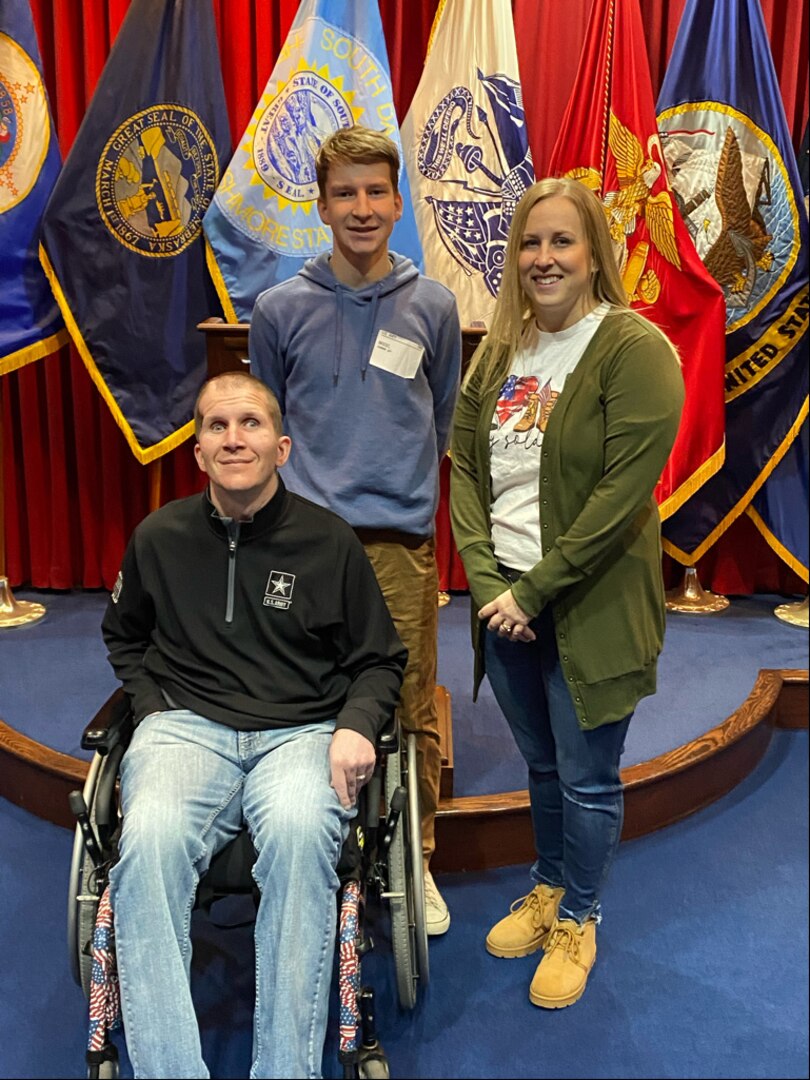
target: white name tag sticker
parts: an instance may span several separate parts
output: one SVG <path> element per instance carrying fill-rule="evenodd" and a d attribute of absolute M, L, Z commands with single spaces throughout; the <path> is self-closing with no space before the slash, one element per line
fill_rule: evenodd
<path fill-rule="evenodd" d="M 384 330 L 379 330 L 370 359 L 370 365 L 379 368 L 406 379 L 413 379 L 419 369 L 424 351 L 423 347 L 414 342 Z"/>

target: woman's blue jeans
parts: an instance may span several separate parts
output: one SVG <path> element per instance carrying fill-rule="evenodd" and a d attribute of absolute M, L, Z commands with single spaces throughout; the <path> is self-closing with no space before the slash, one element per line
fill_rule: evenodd
<path fill-rule="evenodd" d="M 528 765 L 530 803 L 537 858 L 532 870 L 533 881 L 564 889 L 559 916 L 583 922 L 590 918 L 600 919 L 600 893 L 619 843 L 623 820 L 623 789 L 620 777 L 620 761 L 630 717 L 589 730 L 581 730 L 560 665 L 551 610 L 546 608 L 530 625 L 537 637 L 533 643 L 511 642 L 485 629 L 485 655 L 486 671 L 498 703 L 509 724 L 520 751 Z"/>
<path fill-rule="evenodd" d="M 262 893 L 255 928 L 256 994 L 252 1077 L 320 1077 L 336 934 L 337 862 L 354 810 L 344 810 L 330 784 L 329 750 L 334 724 L 326 723 L 273 731 L 239 732 L 183 709 L 151 714 L 138 725 L 120 768 L 123 823 L 119 860 L 110 874 L 123 1014 L 129 1055 L 137 1077 L 207 1077 L 189 983 L 191 956 L 190 921 L 197 884 L 214 854 L 247 824 L 258 853 L 253 875 Z"/>

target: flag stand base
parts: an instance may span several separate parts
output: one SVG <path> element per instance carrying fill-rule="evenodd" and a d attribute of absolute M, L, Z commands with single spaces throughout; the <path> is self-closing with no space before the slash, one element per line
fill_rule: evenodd
<path fill-rule="evenodd" d="M 806 596 L 803 601 L 797 603 L 783 604 L 775 608 L 774 613 L 777 618 L 794 626 L 807 629 L 810 624 L 809 613 L 810 605 Z"/>
<path fill-rule="evenodd" d="M 47 613 L 44 605 L 33 602 L 15 600 L 6 576 L 0 576 L 0 630 L 32 623 L 43 617 Z"/>
<path fill-rule="evenodd" d="M 684 578 L 681 586 L 666 592 L 666 610 L 684 613 L 705 614 L 720 612 L 729 606 L 728 598 L 703 589 L 698 578 L 695 567 L 686 567 Z"/>

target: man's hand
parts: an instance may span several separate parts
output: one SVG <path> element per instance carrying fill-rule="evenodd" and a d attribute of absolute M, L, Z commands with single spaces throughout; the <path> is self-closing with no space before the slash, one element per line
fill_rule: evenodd
<path fill-rule="evenodd" d="M 505 591 L 479 610 L 478 615 L 479 619 L 488 619 L 488 629 L 502 637 L 512 641 L 530 642 L 535 640 L 536 636 L 529 626 L 531 618 L 517 603 L 510 589 Z"/>
<path fill-rule="evenodd" d="M 358 793 L 364 784 L 371 778 L 376 762 L 375 746 L 364 736 L 350 729 L 338 729 L 333 734 L 330 747 L 331 782 L 343 807 L 349 810 L 356 802 Z"/>

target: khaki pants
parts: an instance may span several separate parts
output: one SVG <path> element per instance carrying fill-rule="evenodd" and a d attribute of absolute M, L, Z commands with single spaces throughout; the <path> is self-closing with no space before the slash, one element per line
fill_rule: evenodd
<path fill-rule="evenodd" d="M 414 547 L 391 540 L 369 540 L 370 530 L 358 530 L 398 633 L 409 654 L 400 697 L 400 720 L 404 732 L 416 734 L 422 826 L 423 855 L 426 865 L 435 849 L 434 819 L 439 797 L 441 757 L 435 696 L 438 616 L 438 576 L 433 538 Z"/>

